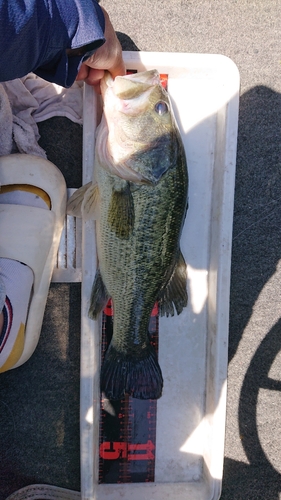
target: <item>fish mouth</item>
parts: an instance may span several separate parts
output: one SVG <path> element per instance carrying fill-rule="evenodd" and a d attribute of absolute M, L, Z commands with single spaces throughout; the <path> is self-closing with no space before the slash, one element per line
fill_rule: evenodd
<path fill-rule="evenodd" d="M 160 78 L 159 74 L 157 70 L 151 70 L 149 71 L 123 76 L 117 76 L 114 81 L 113 90 L 116 96 L 120 99 L 124 100 L 128 100 L 133 99 L 138 97 L 142 94 L 147 92 L 150 88 L 156 85 L 160 84 Z"/>
<path fill-rule="evenodd" d="M 104 77 L 102 79 L 100 83 L 101 94 L 104 101 L 104 99 L 106 91 L 108 88 L 113 86 L 113 83 L 114 81 L 111 75 L 108 71 L 105 71 Z"/>
<path fill-rule="evenodd" d="M 101 84 L 101 91 L 103 98 L 106 91 L 110 86 L 116 97 L 122 100 L 128 100 L 136 98 L 150 89 L 156 85 L 161 85 L 159 72 L 156 70 L 150 70 L 148 71 L 133 74 L 129 74 L 124 76 L 117 76 L 114 80 L 108 72 L 105 75 Z"/>

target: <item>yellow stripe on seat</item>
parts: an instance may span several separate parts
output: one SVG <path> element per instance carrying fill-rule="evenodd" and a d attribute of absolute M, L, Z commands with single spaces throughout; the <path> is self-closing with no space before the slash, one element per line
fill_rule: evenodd
<path fill-rule="evenodd" d="M 25 335 L 25 325 L 21 322 L 20 326 L 16 339 L 11 352 L 10 353 L 5 363 L 0 368 L 0 373 L 2 373 L 11 369 L 17 362 L 20 358 L 22 354 L 24 346 Z"/>
<path fill-rule="evenodd" d="M 51 201 L 49 196 L 45 191 L 38 187 L 32 185 L 26 184 L 13 184 L 9 185 L 2 185 L 1 187 L 0 194 L 4 193 L 16 191 L 20 191 L 29 192 L 35 194 L 35 195 L 40 197 L 45 202 L 49 209 L 51 209 Z"/>

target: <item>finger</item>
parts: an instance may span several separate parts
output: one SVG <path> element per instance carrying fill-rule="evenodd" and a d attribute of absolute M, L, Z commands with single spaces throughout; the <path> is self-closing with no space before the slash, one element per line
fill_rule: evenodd
<path fill-rule="evenodd" d="M 85 82 L 89 85 L 96 86 L 94 85 L 99 85 L 101 79 L 103 78 L 104 74 L 104 70 L 98 69 L 89 68 L 89 71 L 87 77 L 85 78 Z"/>
<path fill-rule="evenodd" d="M 78 71 L 77 75 L 76 80 L 85 80 L 88 76 L 89 70 L 90 70 L 89 66 L 88 66 L 84 63 L 82 63 Z"/>
<path fill-rule="evenodd" d="M 91 68 L 85 64 L 83 63 L 80 68 L 76 78 L 77 81 L 83 81 L 89 85 L 94 86 L 96 91 L 100 94 L 100 81 L 104 75 L 104 70 L 100 70 Z"/>
<path fill-rule="evenodd" d="M 116 76 L 122 76 L 126 74 L 126 71 L 125 64 L 122 58 L 121 59 L 117 64 L 116 61 L 114 67 L 110 68 L 109 71 L 113 79 L 115 79 Z"/>

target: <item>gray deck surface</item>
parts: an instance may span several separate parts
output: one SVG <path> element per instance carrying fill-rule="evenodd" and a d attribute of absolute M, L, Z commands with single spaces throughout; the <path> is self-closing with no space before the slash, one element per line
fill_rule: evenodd
<path fill-rule="evenodd" d="M 230 57 L 237 64 L 241 78 L 241 90 L 233 242 L 230 314 L 228 396 L 224 474 L 222 500 L 279 500 L 281 496 L 281 400 L 280 393 L 281 353 L 281 155 L 281 4 L 279 0 L 185 0 L 129 2 L 104 0 L 102 4 L 108 11 L 125 50 L 208 53 L 219 53 Z M 52 284 L 50 292 L 40 342 L 34 355 L 25 365 L 0 376 L 0 500 L 4 500 L 9 494 L 26 485 L 34 483 L 46 483 L 76 490 L 80 490 L 79 451 L 79 377 L 80 285 Z M 46 149 L 50 159 L 61 168 L 70 187 L 81 186 L 81 128 L 64 118 L 54 118 L 40 125 L 41 145 Z"/>

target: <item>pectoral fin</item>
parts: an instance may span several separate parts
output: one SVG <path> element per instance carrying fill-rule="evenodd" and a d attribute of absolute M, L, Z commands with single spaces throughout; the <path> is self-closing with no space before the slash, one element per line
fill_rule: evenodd
<path fill-rule="evenodd" d="M 72 195 L 68 201 L 67 206 L 67 214 L 80 218 L 84 217 L 84 220 L 97 219 L 99 215 L 99 190 L 97 184 L 91 182 L 86 184 L 80 188 Z"/>
<path fill-rule="evenodd" d="M 116 234 L 120 238 L 124 239 L 128 238 L 130 233 L 132 230 L 134 222 L 134 207 L 133 198 L 131 192 L 130 187 L 127 182 L 125 186 L 122 190 L 113 190 L 110 202 L 108 214 L 108 223 L 111 228 Z"/>
<path fill-rule="evenodd" d="M 109 298 L 110 298 L 105 286 L 99 269 L 96 272 L 96 273 L 92 289 L 90 301 L 90 306 L 88 314 L 91 319 L 96 319 L 98 315 L 104 308 Z"/>
<path fill-rule="evenodd" d="M 186 307 L 188 301 L 187 292 L 187 281 L 186 264 L 183 256 L 180 250 L 179 256 L 177 261 L 173 272 L 169 281 L 166 286 L 161 292 L 159 296 L 159 311 L 161 316 L 165 315 L 168 317 L 169 315 L 174 316 L 174 308 L 176 309 L 177 315 L 181 313 L 184 307 Z"/>
<path fill-rule="evenodd" d="M 77 189 L 69 199 L 67 205 L 67 207 L 66 211 L 68 215 L 71 215 L 80 218 L 82 218 L 82 210 L 81 210 L 84 197 L 86 192 L 92 184 L 93 183 L 89 182 L 81 187 L 81 188 Z"/>
<path fill-rule="evenodd" d="M 84 220 L 98 219 L 100 214 L 99 210 L 100 206 L 100 197 L 98 185 L 95 183 L 96 184 L 91 184 L 91 185 L 86 192 L 84 198 L 81 209 L 82 211 L 82 215 Z"/>

